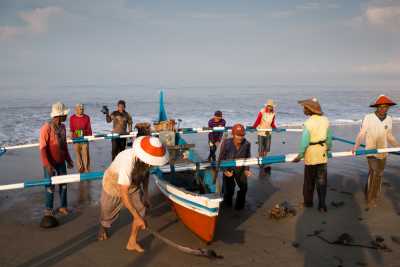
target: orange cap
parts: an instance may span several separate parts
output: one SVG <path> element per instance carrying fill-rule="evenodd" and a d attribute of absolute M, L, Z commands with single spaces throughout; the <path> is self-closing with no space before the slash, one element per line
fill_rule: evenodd
<path fill-rule="evenodd" d="M 238 123 L 239 124 L 235 124 L 232 128 L 232 134 L 235 135 L 244 136 L 245 134 L 245 129 L 243 125 Z"/>

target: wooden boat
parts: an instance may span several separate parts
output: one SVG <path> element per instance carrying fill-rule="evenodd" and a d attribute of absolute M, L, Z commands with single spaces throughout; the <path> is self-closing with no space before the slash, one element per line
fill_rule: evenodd
<path fill-rule="evenodd" d="M 206 169 L 189 170 L 184 172 L 175 172 L 175 165 L 178 169 L 178 162 L 166 167 L 154 169 L 153 174 L 157 186 L 170 203 L 176 214 L 185 226 L 207 243 L 212 242 L 216 228 L 217 220 L 222 200 L 219 193 L 216 192 L 216 187 L 213 182 L 212 170 Z M 193 147 L 185 151 L 187 157 L 186 162 L 195 163 L 199 163 L 200 159 Z M 176 148 L 183 147 L 187 144 L 180 133 L 170 131 L 166 131 L 166 135 L 173 133 Z M 159 121 L 168 121 L 164 107 L 162 91 L 160 99 L 160 116 Z"/>

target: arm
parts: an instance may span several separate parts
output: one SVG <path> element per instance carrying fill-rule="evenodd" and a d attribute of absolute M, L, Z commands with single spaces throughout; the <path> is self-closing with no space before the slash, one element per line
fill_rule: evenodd
<path fill-rule="evenodd" d="M 271 125 L 271 127 L 274 129 L 278 128 L 277 127 L 275 118 L 277 117 L 275 116 L 274 115 Z"/>
<path fill-rule="evenodd" d="M 305 127 L 302 134 L 299 150 L 299 153 L 295 159 L 294 158 L 293 162 L 299 162 L 304 156 L 305 152 L 309 145 L 310 141 L 310 136 L 309 132 Z"/>
<path fill-rule="evenodd" d="M 391 146 L 392 145 L 394 147 L 400 147 L 400 143 L 397 140 L 393 135 L 392 130 L 390 129 L 387 134 L 387 139 Z"/>
<path fill-rule="evenodd" d="M 358 134 L 355 141 L 355 144 L 352 150 L 353 153 L 358 149 L 362 141 L 365 137 L 367 130 L 367 121 L 368 120 L 364 119 L 359 133 Z"/>
<path fill-rule="evenodd" d="M 71 116 L 69 121 L 70 131 L 70 137 L 73 138 L 74 138 L 74 132 L 75 130 L 73 117 Z"/>
<path fill-rule="evenodd" d="M 128 113 L 127 112 L 128 118 L 128 123 L 127 121 L 128 129 L 128 133 L 132 132 L 132 127 L 133 123 L 131 115 Z"/>
<path fill-rule="evenodd" d="M 91 121 L 89 116 L 87 117 L 88 119 L 87 130 L 86 128 L 87 132 L 87 135 L 92 135 L 93 133 L 92 134 Z"/>
<path fill-rule="evenodd" d="M 113 113 L 112 112 L 110 116 L 110 114 L 106 114 L 106 122 L 109 123 L 114 119 Z"/>
<path fill-rule="evenodd" d="M 40 131 L 39 143 L 39 147 L 42 164 L 45 167 L 51 166 L 47 153 L 47 150 L 49 138 L 49 130 L 48 125 L 46 125 L 42 127 Z"/>
<path fill-rule="evenodd" d="M 134 167 L 135 160 L 129 160 L 125 158 L 121 163 L 121 164 L 118 171 L 118 178 L 117 182 L 120 190 L 120 196 L 124 206 L 127 208 L 132 215 L 134 219 L 134 223 L 144 228 L 145 224 L 143 220 L 135 206 L 131 203 L 129 196 L 129 187 L 131 186 L 132 180 L 131 174 Z"/>
<path fill-rule="evenodd" d="M 66 159 L 68 166 L 69 169 L 73 168 L 73 162 L 71 157 L 69 153 L 68 146 L 67 142 L 64 142 L 63 147 L 63 148 L 65 152 Z M 64 125 L 64 134 L 66 134 L 66 130 Z"/>
<path fill-rule="evenodd" d="M 332 132 L 331 128 L 328 128 L 327 137 L 327 141 L 326 141 L 328 149 L 328 151 L 331 150 L 332 146 Z"/>
<path fill-rule="evenodd" d="M 121 185 L 120 183 L 119 187 L 120 191 L 120 196 L 123 204 L 128 210 L 130 212 L 134 219 L 134 223 L 136 223 L 144 229 L 145 228 L 145 224 L 143 218 L 142 218 L 137 210 L 131 202 L 129 198 L 129 192 L 128 194 L 129 189 L 129 185 Z"/>
<path fill-rule="evenodd" d="M 146 207 L 149 208 L 150 206 L 149 196 L 148 189 L 149 180 L 149 176 L 146 176 L 143 182 L 144 201 Z"/>
<path fill-rule="evenodd" d="M 254 128 L 258 127 L 259 123 L 260 124 L 262 117 L 262 116 L 261 112 L 259 112 L 255 122 L 254 123 L 252 127 Z"/>

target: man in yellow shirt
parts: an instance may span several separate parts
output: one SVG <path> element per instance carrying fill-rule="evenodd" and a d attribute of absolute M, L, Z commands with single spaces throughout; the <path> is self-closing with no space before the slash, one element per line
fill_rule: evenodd
<path fill-rule="evenodd" d="M 313 207 L 313 202 L 314 189 L 316 186 L 319 201 L 318 210 L 321 212 L 327 212 L 326 202 L 327 184 L 327 172 L 328 152 L 331 148 L 332 144 L 332 135 L 328 118 L 324 116 L 317 98 L 307 99 L 308 100 L 299 101 L 299 104 L 303 106 L 305 115 L 310 117 L 305 122 L 298 156 L 294 160 L 294 162 L 299 162 L 304 157 L 305 166 L 304 175 L 303 194 L 305 207 Z"/>

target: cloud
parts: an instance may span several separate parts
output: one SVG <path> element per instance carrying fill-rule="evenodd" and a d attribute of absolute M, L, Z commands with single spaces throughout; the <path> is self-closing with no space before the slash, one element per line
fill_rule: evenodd
<path fill-rule="evenodd" d="M 375 26 L 380 26 L 390 30 L 396 29 L 398 30 L 400 26 L 400 5 L 389 5 L 387 6 L 368 6 L 368 7 L 365 12 L 365 16 L 368 23 Z"/>
<path fill-rule="evenodd" d="M 380 74 L 400 74 L 400 59 L 394 59 L 383 63 L 375 64 L 367 64 L 355 66 L 353 69 L 354 71 L 363 73 Z"/>
<path fill-rule="evenodd" d="M 29 34 L 27 33 L 34 34 L 46 33 L 48 29 L 48 25 L 50 17 L 58 15 L 64 12 L 62 8 L 50 6 L 51 7 L 37 8 L 30 11 L 19 12 L 18 16 L 21 20 L 25 22 L 25 25 L 21 26 L 0 26 L 0 40 L 9 39 L 15 38 L 20 35 Z"/>
<path fill-rule="evenodd" d="M 338 3 L 330 2 L 318 2 L 314 1 L 312 2 L 307 2 L 297 5 L 290 9 L 284 10 L 280 10 L 272 12 L 268 15 L 272 17 L 273 18 L 278 18 L 276 19 L 285 18 L 301 14 L 305 14 L 309 12 L 314 12 L 318 10 L 332 9 L 336 9 L 340 8 L 339 4 Z"/>

